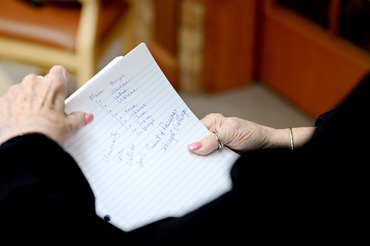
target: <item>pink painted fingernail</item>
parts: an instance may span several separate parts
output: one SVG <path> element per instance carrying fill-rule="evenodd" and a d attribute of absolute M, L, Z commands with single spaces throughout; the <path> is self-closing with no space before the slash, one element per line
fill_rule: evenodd
<path fill-rule="evenodd" d="M 199 149 L 201 147 L 201 143 L 200 142 L 196 142 L 188 145 L 188 149 L 192 151 L 195 150 Z"/>
<path fill-rule="evenodd" d="M 94 119 L 94 115 L 92 113 L 89 113 L 85 114 L 85 119 L 86 125 L 90 124 Z"/>

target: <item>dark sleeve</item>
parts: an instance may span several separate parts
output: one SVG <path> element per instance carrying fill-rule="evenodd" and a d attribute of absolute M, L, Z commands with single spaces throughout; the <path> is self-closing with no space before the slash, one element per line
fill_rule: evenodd
<path fill-rule="evenodd" d="M 316 119 L 315 124 L 316 127 L 320 125 L 322 123 L 331 119 L 331 118 L 335 113 L 336 109 L 332 109 L 334 110 L 331 110 L 327 112 L 322 114 Z"/>
<path fill-rule="evenodd" d="M 0 202 L 1 232 L 4 238 L 8 238 L 12 241 L 12 245 L 87 245 L 85 244 L 96 245 L 103 241 L 109 241 L 109 233 L 117 235 L 120 231 L 96 216 L 94 196 L 87 181 L 73 158 L 52 140 L 41 134 L 30 134 L 20 137 L 13 138 L 0 146 Z M 107 238 L 102 237 L 107 232 Z"/>

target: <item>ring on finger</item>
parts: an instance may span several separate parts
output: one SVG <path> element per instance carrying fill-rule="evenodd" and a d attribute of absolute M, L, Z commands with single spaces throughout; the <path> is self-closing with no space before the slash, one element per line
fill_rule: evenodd
<path fill-rule="evenodd" d="M 217 131 L 213 131 L 213 133 L 216 139 L 218 146 L 218 148 L 216 149 L 221 150 L 224 146 L 224 144 L 222 139 Z"/>

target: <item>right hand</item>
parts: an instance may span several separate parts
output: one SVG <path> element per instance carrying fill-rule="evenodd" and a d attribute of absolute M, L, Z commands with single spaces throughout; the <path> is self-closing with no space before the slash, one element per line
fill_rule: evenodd
<path fill-rule="evenodd" d="M 67 88 L 68 72 L 61 66 L 54 66 L 45 77 L 40 78 L 33 74 L 26 76 L 21 83 L 12 86 L 4 96 L 0 97 L 0 144 L 15 136 L 27 133 L 41 133 L 47 136 L 63 146 L 67 139 L 74 134 L 81 128 L 93 120 L 93 116 L 91 113 L 79 112 L 74 112 L 67 115 L 64 111 L 65 106 L 64 101 L 67 94 Z"/>

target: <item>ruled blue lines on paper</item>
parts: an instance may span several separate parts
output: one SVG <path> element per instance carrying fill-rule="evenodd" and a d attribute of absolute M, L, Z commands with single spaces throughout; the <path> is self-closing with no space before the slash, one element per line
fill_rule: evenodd
<path fill-rule="evenodd" d="M 174 167 L 179 164 L 182 157 L 181 154 L 186 153 L 186 146 L 180 145 L 175 148 L 171 150 L 171 153 L 156 152 L 152 152 L 150 158 L 152 163 L 157 163 L 163 167 L 170 158 L 174 158 L 179 159 L 178 163 L 171 166 Z M 147 181 L 150 179 L 158 179 L 162 175 L 164 171 L 169 170 L 167 169 L 162 171 L 161 173 L 157 174 L 155 173 L 161 171 L 160 167 L 153 165 L 147 168 L 140 173 L 140 178 Z M 137 180 L 135 176 L 125 172 L 121 175 L 129 176 L 125 179 L 118 175 L 114 181 L 120 180 L 122 182 L 115 185 L 118 187 L 125 187 L 125 190 L 131 188 L 130 186 L 134 184 Z M 109 188 L 109 185 L 102 190 L 96 189 L 97 195 L 104 195 L 100 193 L 106 193 L 106 189 Z M 185 142 L 193 136 L 189 136 L 186 139 L 183 135 L 187 136 L 187 133 L 184 134 L 179 136 L 179 138 L 184 138 Z M 139 187 L 135 188 L 140 188 L 145 183 L 140 183 Z M 112 196 L 113 200 L 118 195 L 116 194 Z M 121 197 L 126 197 L 131 194 L 127 194 Z M 137 197 L 140 193 L 135 193 Z M 107 194 L 108 197 L 111 193 Z M 113 179 L 110 176 L 109 179 Z M 148 187 L 144 188 L 145 189 Z"/>
<path fill-rule="evenodd" d="M 88 156 L 91 160 L 95 160 L 96 156 L 102 153 L 105 150 L 102 150 L 100 145 L 97 145 L 91 152 L 86 154 L 85 157 L 81 159 L 78 158 L 78 154 L 76 157 L 83 165 L 82 164 L 82 168 L 90 162 L 83 163 L 83 162 L 84 158 Z M 112 130 L 115 125 L 117 125 L 117 123 L 113 121 L 113 125 L 107 128 L 107 125 L 105 124 L 98 128 L 94 134 L 98 134 L 99 135 L 94 135 L 95 137 L 100 135 L 101 136 L 107 136 L 107 133 Z M 130 130 L 124 128 L 125 125 L 122 126 L 118 126 L 114 131 L 117 132 L 119 131 L 119 136 L 125 136 L 125 138 L 129 138 L 136 133 L 134 132 L 136 131 L 128 131 L 128 134 L 126 130 Z M 150 115 L 153 115 L 154 118 L 156 118 L 155 112 L 156 113 L 159 111 L 157 110 L 153 112 L 150 112 Z M 98 132 L 102 129 L 106 128 L 108 129 L 104 132 Z M 148 106 L 148 111 L 152 110 L 154 106 L 152 107 Z M 150 106 L 150 101 L 146 103 Z M 91 158 L 91 154 L 95 155 L 93 156 L 95 157 Z M 163 113 L 158 116 L 162 116 L 165 111 Z M 120 131 L 122 128 L 124 132 Z M 93 142 L 89 147 L 94 144 Z M 132 116 L 130 120 L 133 120 Z M 118 147 L 119 143 L 117 143 Z M 169 98 L 167 101 L 170 100 Z M 109 139 L 109 134 L 108 137 Z"/>
<path fill-rule="evenodd" d="M 145 153 L 145 155 L 149 155 L 146 157 L 152 159 L 154 154 L 150 152 L 154 149 L 150 149 L 152 147 L 145 143 L 147 139 L 141 139 L 143 140 L 129 141 L 125 141 L 125 145 L 129 146 L 133 144 L 135 144 L 135 146 L 141 146 L 141 148 L 138 153 Z M 166 139 L 171 133 L 171 132 L 176 135 L 177 135 L 176 138 L 182 138 L 182 137 L 183 136 L 179 135 L 181 130 L 178 132 L 167 131 L 167 134 L 165 131 L 162 127 L 158 128 L 153 128 L 152 132 L 148 132 L 149 137 L 150 136 L 156 136 L 154 137 L 155 138 L 151 137 L 153 139 L 148 142 L 152 142 L 159 138 L 157 133 L 156 135 L 156 132 L 161 132 L 161 139 Z M 103 173 L 100 169 L 95 172 L 98 173 L 99 171 L 100 177 L 98 178 L 102 178 L 106 172 L 107 172 L 110 170 L 105 170 L 107 171 Z M 176 108 L 174 111 L 173 109 L 174 105 L 167 104 L 168 105 L 167 111 L 172 108 L 172 112 L 176 112 Z M 159 152 L 158 151 L 162 154 L 168 151 L 161 148 L 162 149 L 157 149 L 155 153 Z M 116 173 L 112 173 L 112 175 L 106 178 L 105 179 L 104 181 L 109 179 L 111 180 L 113 175 Z M 183 109 L 184 105 L 180 104 L 177 108 L 178 111 L 182 106 Z M 177 99 L 176 100 L 177 104 L 181 103 L 181 100 Z M 100 186 L 96 186 L 96 190 L 98 190 Z M 93 175 L 89 175 L 90 179 Z M 165 102 L 163 106 L 167 105 L 166 104 Z M 175 139 L 174 141 L 178 141 L 179 140 Z M 161 161 L 166 161 L 162 159 Z M 122 165 L 121 168 L 123 167 Z"/>
<path fill-rule="evenodd" d="M 105 116 L 99 117 L 100 113 L 105 112 L 104 109 L 102 109 L 101 105 L 105 105 L 110 106 L 110 105 L 115 103 L 115 100 L 112 100 L 114 95 L 115 94 L 110 94 L 106 99 L 102 99 L 105 101 L 99 103 L 91 112 L 92 113 L 93 113 L 95 117 L 94 122 L 94 128 L 105 119 Z M 147 69 L 151 69 L 146 74 L 139 79 L 131 86 L 138 86 L 139 81 L 140 82 L 144 85 L 148 85 L 149 84 L 144 82 L 146 82 L 153 78 L 155 75 L 159 75 L 158 79 L 162 78 L 163 74 L 159 72 L 156 66 L 152 68 L 148 66 Z M 78 138 L 66 148 L 71 149 L 73 150 L 71 151 L 75 151 L 80 146 L 74 147 L 73 145 L 79 141 L 81 146 L 81 137 L 83 137 L 87 132 L 84 134 L 80 134 Z M 154 69 L 155 73 L 148 78 L 145 78 L 145 76 L 149 76 L 149 73 L 153 72 Z M 129 105 L 135 100 L 133 98 L 132 100 L 128 102 L 128 106 Z M 107 102 L 110 98 L 111 102 L 107 105 Z M 88 140 L 87 139 L 83 139 L 82 144 L 86 141 Z M 121 109 L 123 110 L 129 106 L 125 107 Z M 116 107 L 117 107 L 121 104 L 117 104 Z M 135 77 L 139 75 L 138 73 L 137 75 L 133 77 Z M 139 97 L 139 95 L 135 97 L 135 98 Z M 141 73 L 145 71 L 144 69 Z M 115 109 L 114 107 L 113 109 L 109 109 L 111 110 Z M 156 64 L 152 64 L 150 65 L 154 65 Z M 103 127 L 105 126 L 100 126 Z"/>
<path fill-rule="evenodd" d="M 210 175 L 204 171 L 208 167 L 214 163 L 213 161 L 216 155 L 214 155 L 212 159 L 207 160 L 206 163 L 201 162 L 202 168 L 195 173 L 191 173 L 196 169 L 196 166 L 192 167 L 194 168 L 187 173 L 190 175 L 183 176 L 181 180 L 177 180 L 176 184 L 174 182 L 177 177 L 173 178 L 169 183 L 174 183 L 170 189 L 164 189 L 158 192 L 163 199 L 159 199 L 158 198 L 146 201 L 147 203 L 143 206 L 148 206 L 149 203 L 155 203 L 151 205 L 151 209 L 158 211 L 164 211 L 162 206 L 168 203 L 163 201 L 164 198 L 169 197 L 175 197 L 180 200 L 184 198 L 190 192 L 194 195 L 198 192 L 203 193 L 202 189 L 213 179 L 216 172 L 204 182 L 204 178 L 206 178 Z M 142 214 L 138 211 L 133 217 L 140 216 L 140 217 L 134 225 L 135 226 L 143 220 L 150 212 L 148 210 L 146 214 Z M 183 206 L 180 206 L 177 211 L 181 211 L 187 204 L 188 206 L 188 201 L 191 201 L 193 197 L 189 197 L 185 202 Z M 172 211 L 173 213 L 173 208 L 176 204 L 170 210 L 170 208 L 166 211 Z M 194 190 L 197 185 L 199 189 L 196 191 Z M 154 216 L 148 218 L 150 222 Z M 155 207 L 162 205 L 161 209 Z M 188 193 L 183 191 L 188 188 Z M 171 192 L 175 192 L 175 194 L 170 194 Z M 221 166 L 219 169 L 223 168 Z"/>
<path fill-rule="evenodd" d="M 146 175 L 144 180 L 148 181 L 144 183 L 140 183 L 138 187 L 134 187 L 131 191 L 123 196 L 119 196 L 123 198 L 117 201 L 116 206 L 120 204 L 125 199 L 130 199 L 131 201 L 135 201 L 135 203 L 139 203 L 142 201 L 137 199 L 144 199 L 139 192 L 135 191 L 139 189 L 141 190 L 145 190 L 149 193 L 152 193 L 156 189 L 165 181 L 167 182 L 166 178 L 172 177 L 172 179 L 177 178 L 180 173 L 186 171 L 187 166 L 182 164 L 186 163 L 187 156 L 185 151 L 181 151 L 181 147 L 185 146 L 180 146 L 175 150 L 173 150 L 171 155 L 163 156 L 163 158 L 160 154 L 155 162 L 157 164 L 160 158 L 160 165 L 165 165 L 167 162 L 166 168 L 153 167 L 145 172 L 143 175 Z M 136 179 L 132 179 L 118 185 L 121 187 L 125 187 L 130 188 L 130 186 L 134 184 L 135 180 Z M 169 165 L 168 167 L 168 162 L 175 159 L 177 161 L 176 165 Z M 124 211 L 124 214 L 128 214 L 132 211 L 126 208 L 126 211 Z M 189 136 L 188 141 L 193 136 Z M 173 172 L 177 171 L 177 175 Z M 155 184 L 151 183 L 155 181 Z M 116 207 L 112 207 L 113 209 Z"/>
<path fill-rule="evenodd" d="M 106 121 L 106 117 L 101 119 L 94 122 L 94 132 L 90 132 L 90 138 L 104 137 L 109 138 L 108 132 L 112 129 L 117 133 L 124 125 L 127 129 L 131 127 L 130 122 L 135 120 L 133 117 L 126 119 L 126 123 L 120 126 L 115 122 L 111 120 Z M 169 93 L 173 88 L 167 86 L 166 90 L 163 90 L 164 86 L 166 86 L 166 81 L 163 75 L 151 83 L 145 83 L 150 85 L 147 89 L 151 89 L 150 98 L 146 97 L 148 102 L 136 101 L 135 105 L 139 105 L 144 106 L 150 111 L 151 110 L 150 105 L 149 107 L 151 98 L 167 98 L 164 96 Z M 76 154 L 77 148 L 70 150 L 74 156 L 82 166 L 82 167 L 88 163 L 84 163 L 84 159 L 89 155 L 89 159 L 94 159 L 96 158 L 91 158 L 90 153 L 84 153 L 84 155 L 80 157 L 80 156 L 86 149 L 80 150 Z M 161 78 L 164 80 L 159 84 L 157 82 L 157 88 L 153 88 L 149 87 L 155 85 L 156 80 Z M 92 152 L 96 153 L 96 150 L 100 150 L 102 146 L 98 145 Z M 140 98 L 140 93 L 135 97 L 128 103 L 135 102 L 135 98 Z M 149 117 L 150 122 L 149 123 L 153 124 L 154 119 L 156 116 Z M 145 119 L 138 122 L 139 125 L 145 123 Z M 86 147 L 86 139 L 84 139 L 85 142 L 80 143 L 80 147 L 83 143 L 84 147 Z M 89 147 L 95 144 L 93 140 L 88 147 Z M 101 128 L 108 129 L 104 132 L 101 131 Z M 124 132 L 119 132 L 117 135 L 121 136 Z M 133 133 L 138 129 L 131 129 Z M 137 130 L 136 134 L 140 134 L 141 132 Z M 124 134 L 127 139 L 126 131 Z M 156 94 L 155 91 L 157 90 L 159 91 Z M 143 111 L 144 115 L 147 112 Z M 137 120 L 141 117 L 137 117 L 136 121 Z M 142 128 L 147 126 L 143 125 Z M 162 114 L 166 112 L 164 110 Z M 112 128 L 117 127 L 114 129 Z M 92 131 L 93 129 L 89 130 Z"/>
<path fill-rule="evenodd" d="M 155 62 L 153 60 L 152 62 L 151 62 L 137 74 L 131 78 L 126 78 L 128 79 L 124 81 L 124 84 L 127 84 L 129 82 L 133 82 L 131 83 L 134 87 L 136 85 L 143 80 L 145 80 L 144 78 L 154 71 L 152 70 L 156 71 L 154 75 L 151 76 L 153 76 L 157 74 L 163 75 L 158 68 Z M 107 100 L 112 99 L 117 92 L 118 92 L 119 94 L 120 90 L 116 90 L 112 93 L 110 93 L 102 102 L 99 98 L 100 101 L 96 107 L 91 110 L 91 114 L 92 113 L 97 117 L 100 113 L 105 111 L 101 109 L 101 104 L 106 105 Z M 76 147 L 73 147 L 73 143 L 74 144 L 80 140 L 85 134 L 79 134 L 79 137 L 78 137 L 67 146 L 67 149 L 76 149 Z M 153 77 L 150 77 L 146 79 L 146 80 L 143 84 L 151 79 Z M 113 100 L 109 103 L 112 104 L 116 101 Z M 135 78 L 141 75 L 143 76 L 137 79 Z M 110 81 L 107 81 L 106 84 L 109 84 Z M 108 85 L 103 85 L 103 87 L 107 86 Z M 144 75 L 141 74 L 144 73 Z M 91 97 L 91 95 L 88 96 Z M 122 85 L 121 83 L 120 86 Z M 95 122 L 96 124 L 96 119 Z"/>
<path fill-rule="evenodd" d="M 68 150 L 76 160 L 92 188 L 96 199 L 96 209 L 99 216 L 110 215 L 110 222 L 121 229 L 128 231 L 167 216 L 180 216 L 196 208 L 229 190 L 232 184 L 229 175 L 231 163 L 236 157 L 228 148 L 205 157 L 196 155 L 187 150 L 187 145 L 202 138 L 210 133 L 196 117 L 176 93 L 158 66 L 148 53 L 144 52 L 143 46 L 131 53 L 131 59 L 120 59 L 98 76 L 96 81 L 79 94 L 78 102 L 86 102 L 89 111 L 95 115 L 93 123 L 79 131 L 77 135 L 68 145 Z"/>

